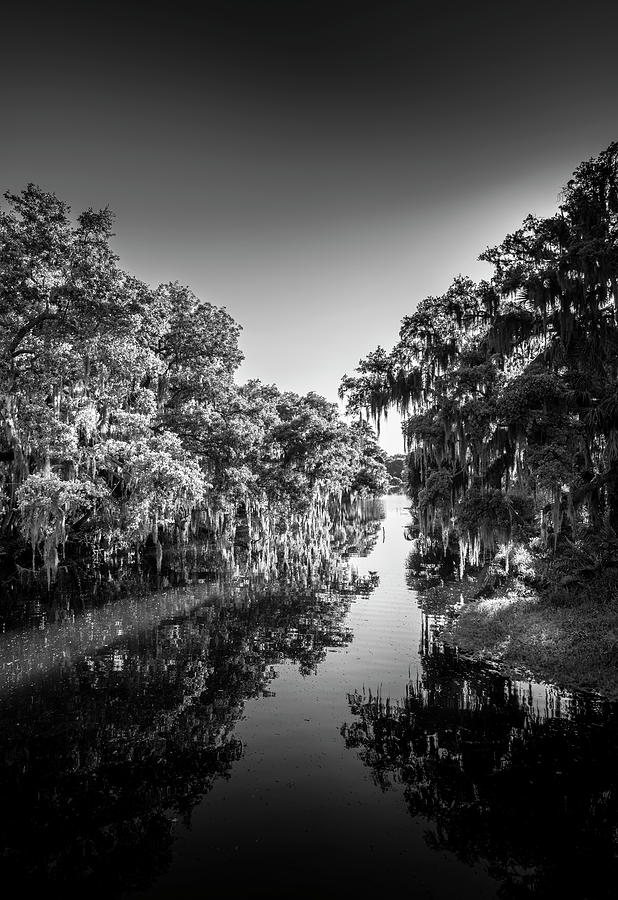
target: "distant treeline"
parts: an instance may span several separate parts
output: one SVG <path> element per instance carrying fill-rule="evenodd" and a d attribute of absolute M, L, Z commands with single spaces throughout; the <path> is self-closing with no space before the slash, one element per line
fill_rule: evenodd
<path fill-rule="evenodd" d="M 113 217 L 108 210 L 84 212 L 72 221 L 67 204 L 31 184 L 19 194 L 6 193 L 0 225 L 0 542 L 12 554 L 29 545 L 34 566 L 44 564 L 52 574 L 65 545 L 74 551 L 108 553 L 152 543 L 160 554 L 162 545 L 201 537 L 233 544 L 237 522 L 242 519 L 248 539 L 258 546 L 286 534 L 306 535 L 323 523 L 347 497 L 383 492 L 388 481 L 382 454 L 371 428 L 363 423 L 348 425 L 338 417 L 337 407 L 313 392 L 303 397 L 254 381 L 239 387 L 233 377 L 242 357 L 238 347 L 239 327 L 227 312 L 195 297 L 189 289 L 173 282 L 154 289 L 122 270 L 110 245 Z"/>
<path fill-rule="evenodd" d="M 459 545 L 461 567 L 499 555 L 506 567 L 530 549 L 552 559 L 553 573 L 562 585 L 576 584 L 617 562 L 618 504 L 618 143 L 613 143 L 600 156 L 580 165 L 561 193 L 556 213 L 547 218 L 527 217 L 520 228 L 479 256 L 494 268 L 491 279 L 477 284 L 460 275 L 443 295 L 422 300 L 413 314 L 403 318 L 399 341 L 389 353 L 379 347 L 360 363 L 353 377 L 344 376 L 340 394 L 347 399 L 349 411 L 379 419 L 391 407 L 404 414 L 407 488 L 417 508 L 420 532 Z"/>

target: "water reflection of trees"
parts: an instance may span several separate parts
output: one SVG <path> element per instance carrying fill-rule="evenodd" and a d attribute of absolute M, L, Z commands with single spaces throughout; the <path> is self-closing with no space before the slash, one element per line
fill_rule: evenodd
<path fill-rule="evenodd" d="M 470 863 L 482 861 L 501 883 L 500 896 L 512 898 L 531 896 L 592 898 L 614 896 L 618 866 L 618 789 L 616 767 L 618 748 L 618 718 L 615 706 L 514 683 L 437 650 L 423 659 L 423 678 L 409 687 L 405 697 L 395 701 L 360 691 L 349 696 L 350 709 L 356 720 L 341 729 L 347 745 L 360 755 L 381 788 L 400 783 L 410 814 L 428 821 L 427 841 L 436 848 L 451 851 Z"/>
<path fill-rule="evenodd" d="M 0 787 L 2 798 L 0 877 L 5 887 L 14 880 L 25 888 L 76 890 L 109 896 L 150 884 L 169 864 L 176 820 L 189 819 L 192 809 L 218 778 L 228 777 L 243 748 L 233 733 L 247 699 L 270 694 L 277 663 L 292 662 L 304 676 L 315 671 L 330 649 L 347 645 L 353 636 L 344 623 L 352 597 L 374 589 L 376 577 L 360 577 L 346 559 L 352 553 L 367 553 L 378 538 L 380 509 L 365 502 L 338 523 L 327 542 L 287 555 L 285 568 L 264 570 L 239 546 L 231 566 L 212 552 L 190 547 L 166 559 L 159 573 L 155 559 L 62 570 L 50 589 L 25 574 L 4 587 L 0 644 Z"/>
<path fill-rule="evenodd" d="M 230 583 L 269 584 L 275 588 L 291 584 L 305 588 L 335 585 L 350 586 L 351 577 L 345 562 L 351 556 L 368 556 L 377 541 L 385 513 L 383 503 L 379 498 L 361 498 L 342 505 L 339 516 L 329 521 L 328 528 L 308 541 L 300 532 L 297 540 L 287 534 L 279 553 L 271 554 L 268 565 L 264 564 L 264 548 L 256 549 L 238 533 L 236 543 L 224 550 L 219 546 L 194 542 L 165 552 L 162 562 L 157 560 L 154 548 L 140 555 L 124 555 L 99 563 L 95 560 L 73 561 L 70 566 L 59 565 L 55 582 L 50 585 L 45 578 L 17 565 L 11 577 L 0 582 L 0 631 L 26 626 L 41 628 L 73 618 L 86 610 L 130 597 L 145 599 L 157 590 L 201 583 L 214 584 L 223 589 Z"/>
<path fill-rule="evenodd" d="M 445 551 L 441 541 L 421 536 L 408 538 L 411 542 L 411 550 L 406 560 L 406 580 L 410 589 L 423 591 L 430 587 L 438 586 L 455 580 L 457 573 L 457 558 L 449 546 Z"/>
<path fill-rule="evenodd" d="M 277 663 L 290 662 L 304 675 L 314 672 L 331 648 L 346 646 L 353 636 L 344 623 L 352 596 L 373 590 L 375 580 L 360 578 L 345 559 L 352 549 L 368 551 L 377 538 L 379 527 L 368 504 L 338 525 L 322 558 L 313 547 L 288 559 L 286 572 L 259 571 L 251 564 L 221 567 L 221 561 L 192 550 L 171 558 L 161 574 L 147 564 L 62 571 L 51 591 L 27 578 L 5 590 L 4 634 L 0 636 L 0 788 L 2 795 L 0 878 L 46 889 L 52 886 L 109 894 L 148 885 L 168 866 L 176 818 L 185 819 L 218 777 L 228 777 L 243 748 L 233 733 L 247 699 L 269 694 Z"/>
<path fill-rule="evenodd" d="M 248 591 L 208 602 L 185 616 L 133 634 L 6 696 L 0 710 L 0 747 L 3 812 L 0 828 L 4 853 L 0 878 L 16 877 L 31 884 L 70 884 L 107 892 L 147 885 L 168 863 L 175 817 L 186 817 L 217 777 L 225 777 L 243 750 L 233 731 L 247 698 L 267 693 L 277 662 L 292 661 L 304 674 L 315 670 L 331 647 L 344 646 L 352 637 L 343 624 L 350 597 L 292 591 L 284 595 L 248 596 Z"/>

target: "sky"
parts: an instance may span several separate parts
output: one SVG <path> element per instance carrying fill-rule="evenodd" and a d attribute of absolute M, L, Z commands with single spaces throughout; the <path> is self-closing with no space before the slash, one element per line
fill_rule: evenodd
<path fill-rule="evenodd" d="M 70 203 L 75 212 L 108 206 L 116 213 L 115 246 L 124 268 L 153 285 L 174 279 L 190 286 L 198 296 L 226 308 L 242 326 L 240 382 L 253 377 L 302 394 L 313 389 L 335 402 L 340 379 L 379 344 L 390 350 L 397 338 L 400 321 L 424 296 L 443 293 L 458 272 L 478 279 L 491 273 L 477 255 L 515 229 L 527 213 L 550 214 L 573 168 L 618 138 L 618 68 L 615 62 L 618 4 L 545 0 L 442 2 L 338 0 L 177 3 L 169 4 L 57 3 L 3 11 L 0 54 L 0 189 L 18 190 L 31 180 Z M 402 452 L 399 424 L 392 419 L 382 430 L 382 445 L 390 452 Z"/>

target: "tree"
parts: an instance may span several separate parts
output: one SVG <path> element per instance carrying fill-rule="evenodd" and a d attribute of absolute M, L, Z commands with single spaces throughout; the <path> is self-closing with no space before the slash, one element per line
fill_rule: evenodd
<path fill-rule="evenodd" d="M 538 534 L 555 545 L 562 531 L 574 537 L 618 531 L 618 146 L 613 144 L 596 159 L 582 164 L 565 187 L 557 213 L 546 220 L 528 216 L 520 228 L 480 256 L 495 268 L 492 280 L 477 284 L 459 276 L 443 296 L 426 298 L 402 323 L 399 342 L 388 355 L 380 348 L 360 363 L 356 376 L 343 378 L 342 394 L 348 398 L 349 410 L 378 418 L 392 405 L 407 414 L 404 431 L 408 452 L 408 490 L 417 504 L 421 526 L 425 533 L 442 532 L 445 544 L 453 533 L 459 540 L 462 565 L 530 533 L 535 515 Z"/>
<path fill-rule="evenodd" d="M 326 512 L 333 498 L 381 489 L 381 458 L 368 433 L 352 429 L 339 420 L 336 407 L 313 393 L 301 398 L 255 382 L 240 388 L 233 379 L 242 358 L 238 345 L 240 328 L 227 311 L 199 299 L 187 287 L 172 282 L 153 289 L 123 271 L 111 246 L 113 218 L 109 210 L 85 211 L 73 222 L 66 204 L 30 183 L 20 194 L 5 193 L 7 208 L 0 216 L 0 540 L 29 542 L 34 566 L 41 556 L 51 578 L 58 563 L 58 552 L 68 543 L 109 553 L 153 543 L 160 561 L 163 543 L 181 543 L 198 536 L 233 544 L 237 521 L 253 517 L 262 539 L 281 531 L 291 512 L 327 526 Z"/>

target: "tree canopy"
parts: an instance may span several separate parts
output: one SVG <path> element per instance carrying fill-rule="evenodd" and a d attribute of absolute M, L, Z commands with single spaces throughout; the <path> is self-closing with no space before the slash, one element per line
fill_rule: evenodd
<path fill-rule="evenodd" d="M 521 537 L 555 545 L 560 535 L 573 541 L 593 535 L 615 540 L 618 529 L 618 144 L 614 142 L 596 158 L 580 165 L 561 193 L 557 212 L 548 218 L 526 217 L 521 227 L 479 257 L 493 267 L 492 277 L 477 284 L 460 275 L 442 296 L 425 298 L 402 322 L 399 343 L 388 353 L 380 347 L 361 362 L 354 375 L 343 377 L 341 391 L 350 412 L 378 420 L 392 407 L 404 414 L 408 489 L 417 506 L 420 525 L 425 534 L 442 533 L 445 545 L 451 536 L 459 540 L 461 566 Z"/>
<path fill-rule="evenodd" d="M 315 394 L 301 397 L 255 381 L 239 387 L 233 377 L 242 359 L 238 344 L 240 327 L 226 311 L 198 298 L 186 287 L 174 282 L 152 288 L 123 270 L 111 246 L 113 217 L 109 210 L 88 210 L 72 220 L 67 204 L 30 183 L 21 193 L 7 193 L 0 221 L 0 533 L 4 545 L 26 540 L 32 549 L 33 564 L 42 559 L 51 574 L 67 541 L 85 550 L 108 553 L 153 542 L 159 554 L 163 543 L 181 543 L 200 535 L 232 544 L 239 517 L 249 520 L 250 541 L 261 547 L 298 525 L 299 516 L 315 524 L 326 519 L 333 503 L 353 494 L 381 493 L 386 483 L 384 460 L 371 429 L 364 424 L 350 426 L 339 418 L 337 407 Z"/>

